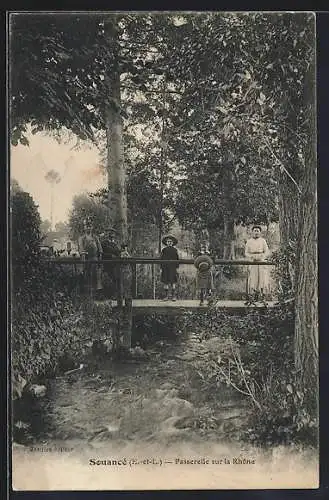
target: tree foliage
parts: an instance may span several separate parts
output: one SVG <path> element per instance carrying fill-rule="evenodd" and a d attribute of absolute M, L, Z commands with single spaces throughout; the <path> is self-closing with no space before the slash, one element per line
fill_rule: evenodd
<path fill-rule="evenodd" d="M 51 222 L 47 219 L 43 220 L 42 219 L 40 226 L 40 230 L 42 237 L 45 237 L 51 230 Z"/>
<path fill-rule="evenodd" d="M 77 240 L 80 235 L 84 233 L 84 221 L 89 218 L 92 222 L 93 228 L 96 234 L 100 234 L 106 230 L 109 224 L 109 219 L 107 207 L 103 204 L 101 200 L 87 194 L 81 194 L 75 196 L 73 200 L 73 205 L 69 215 L 69 221 L 70 233 L 73 239 Z"/>
<path fill-rule="evenodd" d="M 15 190 L 12 194 L 10 202 L 11 208 L 11 249 L 12 261 L 13 281 L 14 289 L 24 285 L 34 274 L 39 264 L 41 235 L 40 230 L 41 219 L 38 210 L 38 208 L 33 199 L 28 193 L 21 190 Z"/>

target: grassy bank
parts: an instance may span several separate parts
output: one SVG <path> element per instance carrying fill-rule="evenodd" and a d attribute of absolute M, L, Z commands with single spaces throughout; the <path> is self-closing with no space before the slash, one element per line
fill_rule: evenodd
<path fill-rule="evenodd" d="M 212 349 L 200 360 L 195 361 L 194 368 L 201 381 L 201 390 L 213 397 L 224 383 L 246 398 L 250 411 L 247 412 L 246 425 L 240 438 L 259 445 L 306 444 L 312 446 L 317 446 L 317 431 L 316 410 L 308 405 L 309 394 L 304 394 L 297 390 L 294 383 L 294 360 L 293 353 L 294 315 L 291 307 L 279 308 L 274 310 L 252 311 L 244 315 L 232 316 L 219 311 L 210 309 L 206 314 L 191 314 L 182 319 L 181 329 L 203 332 L 202 338 L 207 341 L 212 340 Z"/>

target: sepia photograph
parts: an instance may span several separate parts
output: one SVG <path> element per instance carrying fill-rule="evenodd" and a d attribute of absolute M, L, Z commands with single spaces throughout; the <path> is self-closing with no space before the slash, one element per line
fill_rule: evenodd
<path fill-rule="evenodd" d="M 11 416 L 10 441 L 13 491 L 99 490 L 110 491 L 141 490 L 316 489 L 319 485 L 318 287 L 317 206 L 316 15 L 312 12 L 68 11 L 18 12 L 7 13 L 7 94 L 8 98 L 10 319 L 8 324 Z"/>

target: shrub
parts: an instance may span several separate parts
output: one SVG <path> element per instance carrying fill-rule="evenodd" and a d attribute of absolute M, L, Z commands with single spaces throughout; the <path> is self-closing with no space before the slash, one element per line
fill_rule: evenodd
<path fill-rule="evenodd" d="M 17 184 L 13 184 L 11 196 L 11 246 L 13 279 L 11 316 L 12 322 L 12 375 L 15 380 L 22 378 L 31 381 L 55 373 L 59 368 L 69 366 L 76 363 L 83 355 L 85 340 L 82 330 L 82 325 L 84 305 L 74 294 L 75 289 L 78 284 L 68 269 L 60 266 L 49 267 L 41 260 L 40 249 L 40 227 L 41 221 L 37 206 L 29 194 L 21 190 Z"/>
<path fill-rule="evenodd" d="M 80 359 L 84 340 L 81 330 L 83 306 L 70 293 L 55 269 L 48 269 L 40 264 L 40 268 L 31 279 L 25 282 L 25 286 L 16 291 L 13 295 L 12 312 L 12 370 L 14 375 L 18 374 L 30 380 L 55 373 L 59 368 L 62 358 Z"/>
<path fill-rule="evenodd" d="M 40 244 L 41 240 L 40 227 L 41 221 L 37 206 L 34 202 L 32 197 L 28 193 L 24 192 L 19 189 L 12 190 L 11 201 L 11 245 L 13 284 L 15 289 L 25 284 L 34 274 L 40 260 Z"/>
<path fill-rule="evenodd" d="M 294 385 L 293 354 L 294 314 L 291 304 L 271 310 L 259 311 L 251 311 L 245 315 L 230 316 L 219 311 L 210 309 L 202 314 L 187 315 L 184 319 L 185 327 L 203 331 L 203 339 L 217 338 L 219 342 L 214 342 L 211 352 L 206 352 L 201 361 L 195 361 L 195 369 L 203 383 L 202 390 L 213 393 L 225 384 L 233 388 L 247 399 L 250 410 L 247 414 L 246 427 L 242 437 L 259 445 L 268 445 L 294 443 L 304 443 L 315 445 L 317 441 L 317 423 L 312 410 L 307 404 L 308 394 L 302 394 Z"/>

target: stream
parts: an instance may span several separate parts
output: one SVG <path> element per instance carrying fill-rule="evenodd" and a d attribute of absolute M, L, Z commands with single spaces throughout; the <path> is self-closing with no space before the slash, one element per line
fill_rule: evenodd
<path fill-rule="evenodd" d="M 195 333 L 182 335 L 173 340 L 159 340 L 147 349 L 145 358 L 114 362 L 106 359 L 96 360 L 85 368 L 70 375 L 64 375 L 47 381 L 47 394 L 45 398 L 36 401 L 31 413 L 26 443 L 41 446 L 65 443 L 65 446 L 98 446 L 109 441 L 119 444 L 128 441 L 154 441 L 168 444 L 178 439 L 199 442 L 205 440 L 217 441 L 223 439 L 234 439 L 243 422 L 245 414 L 245 403 L 235 391 L 225 385 L 210 395 L 203 390 L 194 365 L 211 346 L 208 341 L 204 341 Z"/>

